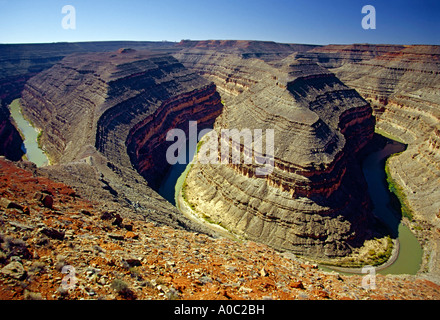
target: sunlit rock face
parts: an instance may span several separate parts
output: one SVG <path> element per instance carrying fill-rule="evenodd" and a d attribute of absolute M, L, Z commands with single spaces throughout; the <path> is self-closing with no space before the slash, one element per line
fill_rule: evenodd
<path fill-rule="evenodd" d="M 95 197 L 105 197 L 143 214 L 156 221 L 178 227 L 183 226 L 197 231 L 204 230 L 180 215 L 178 211 L 155 192 L 170 165 L 166 160 L 166 148 L 171 142 L 166 142 L 166 133 L 173 128 L 187 128 L 189 121 L 198 121 L 201 129 L 212 125 L 223 108 L 214 84 L 186 68 L 170 55 L 145 51 L 124 49 L 119 51 L 100 53 L 79 53 L 68 56 L 52 67 L 31 78 L 24 87 L 21 98 L 24 115 L 43 131 L 40 140 L 54 166 L 47 170 L 49 174 L 78 187 Z"/>
<path fill-rule="evenodd" d="M 244 59 L 236 55 L 224 55 L 228 67 L 233 63 L 237 72 L 230 74 L 230 79 L 236 79 L 230 87 L 227 81 L 218 80 L 217 86 L 223 89 L 226 103 L 222 115 L 216 120 L 215 129 L 219 138 L 217 145 L 221 146 L 222 130 L 263 130 L 263 151 L 267 142 L 265 134 L 266 130 L 274 129 L 274 148 L 273 169 L 268 175 L 257 175 L 258 163 L 246 164 L 242 153 L 241 163 L 209 164 L 195 163 L 188 174 L 184 190 L 184 197 L 196 211 L 230 230 L 247 238 L 263 242 L 279 249 L 292 251 L 303 255 L 323 258 L 345 255 L 371 235 L 371 226 L 374 221 L 363 175 L 355 158 L 357 153 L 372 137 L 374 130 L 374 120 L 371 107 L 356 91 L 347 87 L 333 74 L 309 60 L 296 60 L 293 56 L 269 64 L 257 59 Z M 238 148 L 243 153 L 253 148 L 242 139 Z M 205 59 L 199 54 L 198 59 L 203 62 L 201 68 L 206 68 Z M 221 159 L 223 149 L 219 146 L 217 158 Z M 189 51 L 185 58 L 192 60 Z M 220 57 L 215 65 L 222 65 Z M 239 87 L 241 92 L 233 94 Z M 248 76 L 240 80 L 241 75 Z"/>

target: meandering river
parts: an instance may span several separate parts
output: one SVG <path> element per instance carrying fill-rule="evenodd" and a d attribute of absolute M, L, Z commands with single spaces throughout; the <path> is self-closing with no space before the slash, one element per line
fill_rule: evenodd
<path fill-rule="evenodd" d="M 374 205 L 374 213 L 388 225 L 389 229 L 393 231 L 394 235 L 399 240 L 400 246 L 399 252 L 396 260 L 389 266 L 377 272 L 381 274 L 415 274 L 419 269 L 422 258 L 422 249 L 417 239 L 405 225 L 401 221 L 401 214 L 390 206 L 391 196 L 386 180 L 385 165 L 386 159 L 391 155 L 405 150 L 405 145 L 390 139 L 387 144 L 378 150 L 371 153 L 364 159 L 362 166 L 368 185 L 368 190 Z M 176 194 L 181 188 L 185 178 L 189 165 L 178 164 L 171 167 L 167 174 L 165 179 L 158 192 L 171 203 L 175 205 L 176 201 Z M 192 160 L 191 156 L 188 162 Z"/>
<path fill-rule="evenodd" d="M 23 116 L 21 112 L 21 108 L 20 103 L 18 98 L 11 103 L 9 107 L 11 115 L 15 122 L 24 139 L 22 148 L 28 160 L 35 163 L 39 167 L 46 165 L 49 163 L 48 159 L 46 155 L 40 148 L 38 144 L 38 137 L 39 133 Z"/>
<path fill-rule="evenodd" d="M 373 202 L 375 215 L 384 221 L 400 242 L 400 248 L 397 259 L 389 266 L 378 272 L 382 274 L 415 274 L 419 269 L 422 258 L 422 249 L 417 239 L 405 225 L 401 221 L 401 214 L 390 205 L 391 201 L 391 194 L 387 186 L 385 170 L 385 162 L 387 158 L 393 154 L 401 152 L 405 150 L 405 145 L 395 141 L 388 139 L 388 143 L 383 147 L 378 150 L 371 153 L 363 160 L 362 166 L 368 185 L 368 191 Z M 23 149 L 29 161 L 33 162 L 40 167 L 48 164 L 48 159 L 46 155 L 40 148 L 38 144 L 38 131 L 22 116 L 19 99 L 15 99 L 10 105 L 10 111 L 12 117 L 16 123 L 24 138 Z M 159 189 L 159 193 L 172 204 L 176 205 L 176 196 L 180 190 L 190 166 L 186 164 L 176 164 L 171 167 Z M 188 151 L 187 159 L 187 163 L 190 163 L 195 154 L 189 155 Z M 187 150 L 191 149 L 187 146 Z"/>
<path fill-rule="evenodd" d="M 385 164 L 386 159 L 393 154 L 401 152 L 406 148 L 404 144 L 388 139 L 388 143 L 382 148 L 368 155 L 364 160 L 362 164 L 363 171 L 368 184 L 369 193 L 374 205 L 374 213 L 387 224 L 399 241 L 400 247 L 398 256 L 394 263 L 388 267 L 378 272 L 382 274 L 414 274 L 419 270 L 422 259 L 423 251 L 417 239 L 407 226 L 401 223 L 401 213 L 391 206 L 391 195 L 386 181 Z"/>

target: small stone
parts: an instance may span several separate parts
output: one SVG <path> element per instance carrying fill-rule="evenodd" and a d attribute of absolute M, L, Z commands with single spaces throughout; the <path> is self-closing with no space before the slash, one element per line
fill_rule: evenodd
<path fill-rule="evenodd" d="M 115 226 L 121 227 L 123 219 L 122 218 L 119 214 L 116 214 L 115 217 L 114 222 L 113 220 L 112 225 L 117 225 Z"/>
<path fill-rule="evenodd" d="M 1 269 L 1 273 L 2 273 L 7 276 L 11 277 L 18 280 L 23 280 L 26 276 L 26 272 L 23 267 L 21 263 L 17 261 L 13 261 Z"/>
<path fill-rule="evenodd" d="M 298 297 L 301 299 L 309 299 L 309 296 L 307 294 L 303 293 L 299 293 Z"/>
<path fill-rule="evenodd" d="M 118 233 L 110 233 L 108 236 L 113 239 L 118 240 L 124 240 L 124 235 L 122 235 Z"/>
<path fill-rule="evenodd" d="M 104 211 L 104 213 L 103 211 L 100 217 L 101 220 L 110 220 L 114 218 L 114 214 L 113 213 L 108 211 Z"/>
<path fill-rule="evenodd" d="M 93 215 L 90 211 L 83 209 L 81 209 L 80 212 L 81 213 L 87 216 L 92 216 Z"/>
<path fill-rule="evenodd" d="M 253 290 L 251 288 L 243 287 L 243 286 L 239 288 L 239 292 L 240 291 L 244 293 L 251 293 Z"/>
<path fill-rule="evenodd" d="M 44 228 L 41 230 L 41 234 L 42 233 L 48 237 L 54 239 L 60 240 L 64 240 L 65 233 L 57 230 L 53 228 Z"/>
<path fill-rule="evenodd" d="M 124 261 L 131 267 L 137 266 L 141 266 L 142 264 L 140 260 L 138 259 L 132 258 L 130 259 L 125 259 Z"/>
<path fill-rule="evenodd" d="M 125 235 L 126 238 L 131 239 L 138 239 L 139 237 L 139 235 L 131 231 L 128 231 Z"/>
<path fill-rule="evenodd" d="M 269 275 L 267 271 L 266 271 L 264 267 L 260 270 L 260 275 L 263 277 L 265 277 Z"/>
<path fill-rule="evenodd" d="M 54 203 L 53 197 L 49 195 L 45 195 L 42 200 L 43 201 L 41 201 L 44 206 L 45 207 L 51 209 L 53 208 L 53 201 Z"/>
<path fill-rule="evenodd" d="M 323 290 L 318 290 L 318 289 L 313 291 L 313 295 L 314 293 L 317 297 L 322 298 L 324 299 L 329 298 L 329 294 L 327 292 Z"/>
<path fill-rule="evenodd" d="M 28 291 L 26 288 L 24 291 L 24 299 L 27 300 L 43 300 L 41 293 L 34 292 Z"/>
<path fill-rule="evenodd" d="M 290 282 L 289 286 L 292 288 L 304 289 L 304 285 L 303 285 L 302 281 L 294 281 Z"/>
<path fill-rule="evenodd" d="M 22 210 L 23 213 L 29 215 L 30 214 L 30 210 L 28 206 L 24 206 Z"/>
<path fill-rule="evenodd" d="M 44 196 L 43 193 L 39 192 L 35 192 L 34 197 L 32 197 L 38 201 L 41 201 L 42 200 Z"/>
<path fill-rule="evenodd" d="M 0 198 L 0 207 L 7 209 L 16 209 L 23 210 L 23 206 L 15 202 L 4 198 Z"/>

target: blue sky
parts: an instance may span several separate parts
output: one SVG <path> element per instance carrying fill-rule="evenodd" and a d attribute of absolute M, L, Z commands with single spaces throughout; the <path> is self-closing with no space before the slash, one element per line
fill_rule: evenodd
<path fill-rule="evenodd" d="M 62 42 L 110 40 L 133 40 L 170 41 L 212 39 L 268 40 L 287 43 L 309 43 L 313 44 L 346 43 L 434 44 L 440 44 L 440 0 L 339 0 L 325 1 L 303 0 L 276 0 L 272 1 L 252 0 L 219 0 L 215 1 L 177 0 L 162 0 L 158 1 L 136 0 L 105 1 L 99 0 L 0 0 L 0 43 Z M 364 16 L 361 12 L 362 7 L 369 4 L 376 8 L 376 30 L 364 30 L 360 25 Z M 64 16 L 61 12 L 63 5 L 73 5 L 76 10 L 76 30 L 62 29 L 61 22 Z"/>

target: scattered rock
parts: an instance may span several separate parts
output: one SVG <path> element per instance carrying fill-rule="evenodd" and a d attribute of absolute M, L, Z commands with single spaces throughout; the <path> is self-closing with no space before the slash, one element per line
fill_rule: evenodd
<path fill-rule="evenodd" d="M 47 188 L 60 199 L 58 210 L 62 214 L 58 216 L 44 214 L 39 203 L 23 198 L 12 199 L 17 203 L 28 203 L 33 215 L 18 214 L 13 210 L 0 210 L 0 271 L 0 299 L 186 299 L 330 299 L 409 299 L 440 299 L 440 286 L 415 276 L 407 277 L 391 277 L 379 275 L 377 290 L 362 290 L 362 275 L 342 276 L 325 273 L 309 264 L 304 265 L 261 244 L 236 242 L 223 238 L 209 238 L 203 235 L 145 221 L 145 217 L 141 220 L 136 220 L 131 216 L 124 217 L 121 210 L 121 217 L 135 221 L 136 232 L 116 228 L 110 224 L 116 219 L 116 212 L 110 211 L 108 221 L 101 220 L 102 211 L 91 209 L 89 203 L 79 198 L 71 199 L 66 197 L 69 189 L 56 188 L 57 192 L 46 182 Z M 60 273 L 67 262 L 72 267 L 68 273 Z M 31 195 L 40 187 L 37 182 L 31 189 Z M 48 240 L 55 238 L 61 239 L 63 231 L 64 242 Z M 80 213 L 82 208 L 86 208 L 91 215 Z M 126 239 L 129 241 L 113 241 L 109 233 L 119 240 Z M 0 178 L 4 178 L 3 171 L 0 169 Z M 5 190 L 0 183 L 0 193 Z M 17 194 L 26 194 L 21 189 Z M 16 186 L 27 186 L 17 182 Z M 67 286 L 61 286 L 63 280 Z"/>
<path fill-rule="evenodd" d="M 44 207 L 51 209 L 53 208 L 53 203 L 54 201 L 52 196 L 48 194 L 45 194 L 41 192 L 36 192 L 34 195 L 34 199 L 35 199 L 41 203 Z"/>
<path fill-rule="evenodd" d="M 16 261 L 13 261 L 1 269 L 1 273 L 9 277 L 11 277 L 18 280 L 23 280 L 26 276 L 26 272 L 22 264 Z"/>
<path fill-rule="evenodd" d="M 123 219 L 122 218 L 119 214 L 116 214 L 113 223 L 112 221 L 112 225 L 117 225 L 115 226 L 121 227 Z"/>
<path fill-rule="evenodd" d="M 30 214 L 30 210 L 28 206 L 24 206 L 22 209 L 23 213 L 26 214 Z"/>
<path fill-rule="evenodd" d="M 265 277 L 269 275 L 267 271 L 266 271 L 264 267 L 260 270 L 260 275 L 263 277 Z"/>
<path fill-rule="evenodd" d="M 243 287 L 243 286 L 239 288 L 239 291 L 247 294 L 251 293 L 253 290 L 251 288 Z"/>
<path fill-rule="evenodd" d="M 109 236 L 109 237 L 116 240 L 124 240 L 124 235 L 117 233 L 111 233 L 107 235 Z"/>
<path fill-rule="evenodd" d="M 24 291 L 24 299 L 27 300 L 43 300 L 41 293 L 28 291 L 26 288 Z"/>
<path fill-rule="evenodd" d="M 124 260 L 130 267 L 141 266 L 142 264 L 140 260 L 135 258 L 130 258 L 132 259 L 124 259 Z"/>
<path fill-rule="evenodd" d="M 49 195 L 44 195 L 43 199 L 41 201 L 44 207 L 51 209 L 53 208 L 53 204 L 54 202 L 53 197 Z"/>
<path fill-rule="evenodd" d="M 14 209 L 23 210 L 23 206 L 13 201 L 11 201 L 5 198 L 0 198 L 0 207 L 1 207 L 5 209 Z"/>
<path fill-rule="evenodd" d="M 327 292 L 323 290 L 321 290 L 317 289 L 312 292 L 312 293 L 316 296 L 322 299 L 328 299 L 329 297 L 329 296 L 328 292 Z"/>
<path fill-rule="evenodd" d="M 289 283 L 289 286 L 292 288 L 304 289 L 304 285 L 303 285 L 302 281 L 293 281 Z"/>
<path fill-rule="evenodd" d="M 125 235 L 126 238 L 131 239 L 138 239 L 139 237 L 139 235 L 131 231 L 128 231 Z"/>
<path fill-rule="evenodd" d="M 58 240 L 64 240 L 65 234 L 64 232 L 56 230 L 57 229 L 51 228 L 43 228 L 40 232 L 50 238 Z"/>
<path fill-rule="evenodd" d="M 83 209 L 82 210 L 81 208 L 80 213 L 85 215 L 88 216 L 92 216 L 92 213 L 90 211 Z"/>
<path fill-rule="evenodd" d="M 105 221 L 106 220 L 110 220 L 114 218 L 115 216 L 113 212 L 107 211 L 105 211 L 101 213 L 100 219 Z"/>

